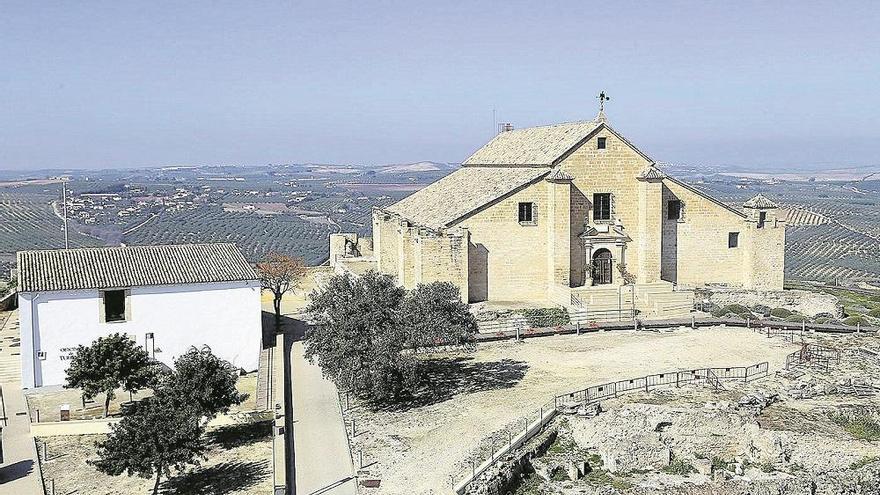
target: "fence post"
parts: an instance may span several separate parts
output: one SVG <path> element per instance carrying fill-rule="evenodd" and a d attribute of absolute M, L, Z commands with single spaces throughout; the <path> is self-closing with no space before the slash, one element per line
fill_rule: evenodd
<path fill-rule="evenodd" d="M 751 317 L 747 316 L 747 328 L 750 328 L 751 326 L 750 322 L 750 318 Z"/>
<path fill-rule="evenodd" d="M 515 329 L 516 331 L 516 341 L 519 342 L 520 340 L 520 330 L 519 325 L 516 325 Z"/>
<path fill-rule="evenodd" d="M 856 333 L 860 333 L 860 321 L 857 321 L 857 326 Z"/>
<path fill-rule="evenodd" d="M 802 334 L 805 330 L 805 319 L 802 319 L 802 325 L 801 332 Z"/>
<path fill-rule="evenodd" d="M 691 317 L 691 328 L 694 329 L 695 329 L 695 315 L 692 314 Z"/>
<path fill-rule="evenodd" d="M 580 321 L 576 322 L 576 335 L 580 335 Z"/>

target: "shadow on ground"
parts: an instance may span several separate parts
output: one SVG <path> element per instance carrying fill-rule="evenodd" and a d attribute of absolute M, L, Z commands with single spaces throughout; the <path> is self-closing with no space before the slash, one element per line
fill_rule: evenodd
<path fill-rule="evenodd" d="M 427 359 L 422 362 L 423 374 L 419 389 L 411 395 L 405 396 L 393 403 L 372 405 L 376 410 L 392 410 L 401 411 L 436 404 L 450 399 L 457 395 L 492 390 L 511 388 L 521 381 L 529 367 L 526 362 L 509 359 L 488 362 L 474 361 L 472 357 L 458 357 L 454 358 L 439 358 Z"/>
<path fill-rule="evenodd" d="M 208 440 L 226 449 L 229 449 L 272 438 L 272 421 L 261 421 L 261 422 L 237 424 L 224 426 L 211 431 L 207 434 Z"/>
<path fill-rule="evenodd" d="M 0 483 L 10 482 L 25 477 L 30 474 L 33 469 L 33 461 L 29 459 L 27 460 L 22 460 L 4 467 L 0 468 Z"/>
<path fill-rule="evenodd" d="M 223 495 L 247 489 L 257 485 L 264 479 L 271 475 L 268 461 L 252 462 L 228 462 L 193 471 L 170 479 L 161 484 L 161 493 L 165 495 L 200 495 L 204 494 Z"/>

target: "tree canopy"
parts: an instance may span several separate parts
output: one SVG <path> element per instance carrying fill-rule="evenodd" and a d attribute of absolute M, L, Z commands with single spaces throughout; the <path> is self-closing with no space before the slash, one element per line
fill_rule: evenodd
<path fill-rule="evenodd" d="M 100 393 L 105 393 L 104 416 L 107 417 L 110 401 L 114 398 L 116 389 L 121 388 L 133 392 L 147 386 L 152 380 L 153 362 L 145 350 L 124 334 L 117 333 L 104 337 L 100 337 L 88 346 L 78 345 L 66 373 L 66 388 L 80 388 L 85 398 L 92 399 Z"/>
<path fill-rule="evenodd" d="M 306 332 L 306 356 L 318 362 L 324 374 L 357 395 L 377 400 L 398 399 L 404 392 L 416 389 L 421 377 L 421 363 L 415 354 L 408 351 L 417 347 L 456 344 L 467 342 L 476 330 L 476 323 L 465 304 L 461 302 L 458 288 L 446 281 L 420 285 L 409 293 L 397 285 L 393 277 L 371 271 L 356 279 L 346 274 L 332 277 L 322 290 L 313 292 L 308 310 L 315 322 Z"/>
<path fill-rule="evenodd" d="M 236 385 L 238 373 L 236 368 L 230 363 L 214 355 L 206 345 L 200 349 L 193 347 L 175 360 L 174 370 L 163 385 L 160 391 L 162 395 L 173 397 L 181 406 L 191 408 L 196 416 L 212 418 L 218 414 L 227 412 L 231 406 L 241 404 L 249 395 L 238 392 Z"/>
<path fill-rule="evenodd" d="M 146 478 L 155 477 L 153 494 L 157 494 L 161 476 L 169 476 L 172 468 L 181 470 L 190 464 L 198 464 L 199 460 L 204 458 L 207 447 L 204 437 L 204 423 L 188 410 L 180 407 L 173 401 L 158 396 L 144 399 L 132 406 L 119 423 L 111 425 L 111 432 L 105 440 L 98 443 L 98 459 L 87 461 L 100 471 L 112 475 L 128 474 Z"/>

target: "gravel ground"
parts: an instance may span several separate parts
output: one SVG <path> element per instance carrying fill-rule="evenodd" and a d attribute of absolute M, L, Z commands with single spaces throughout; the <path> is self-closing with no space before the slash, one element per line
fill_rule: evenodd
<path fill-rule="evenodd" d="M 171 479 L 163 479 L 159 493 L 181 495 L 187 494 L 236 495 L 264 495 L 272 493 L 272 459 L 271 422 L 261 422 L 220 428 L 209 431 L 212 447 L 207 459 L 200 466 L 190 469 L 185 473 L 173 473 Z M 50 456 L 49 461 L 40 463 L 47 488 L 54 479 L 56 494 L 107 495 L 114 494 L 150 494 L 155 480 L 123 475 L 115 476 L 105 475 L 86 463 L 86 459 L 96 459 L 95 442 L 103 439 L 104 435 L 82 435 L 37 438 L 38 445 L 47 444 Z"/>
<path fill-rule="evenodd" d="M 447 494 L 454 480 L 462 474 L 463 463 L 483 438 L 535 411 L 555 395 L 604 382 L 671 370 L 727 365 L 742 366 L 769 360 L 771 373 L 781 368 L 786 355 L 799 347 L 740 328 L 712 328 L 658 333 L 625 331 L 596 333 L 579 336 L 558 336 L 528 339 L 521 344 L 510 341 L 480 345 L 475 352 L 439 356 L 433 363 L 434 375 L 415 402 L 395 410 L 372 411 L 361 405 L 349 411 L 347 419 L 355 418 L 358 432 L 352 440 L 354 452 L 363 449 L 366 476 L 381 478 L 381 487 L 369 493 L 394 494 Z"/>

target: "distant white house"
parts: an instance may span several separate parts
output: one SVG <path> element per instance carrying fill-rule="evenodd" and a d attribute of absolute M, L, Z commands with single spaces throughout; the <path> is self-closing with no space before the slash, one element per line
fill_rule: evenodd
<path fill-rule="evenodd" d="M 187 245 L 141 246 L 28 251 L 17 252 L 21 338 L 22 386 L 26 388 L 63 384 L 67 367 L 76 347 L 112 333 L 125 333 L 145 347 L 150 355 L 169 365 L 191 346 L 208 345 L 215 354 L 248 371 L 257 369 L 261 342 L 261 318 L 260 285 L 257 275 L 239 250 L 232 244 Z"/>

